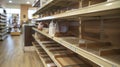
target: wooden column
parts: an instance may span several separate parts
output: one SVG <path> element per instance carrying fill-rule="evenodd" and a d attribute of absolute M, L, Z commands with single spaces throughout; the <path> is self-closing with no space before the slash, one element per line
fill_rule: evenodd
<path fill-rule="evenodd" d="M 32 5 L 23 4 L 22 3 L 20 8 L 21 10 L 20 18 L 21 20 L 21 25 L 24 21 L 25 23 L 28 19 L 28 10 L 31 6 Z"/>

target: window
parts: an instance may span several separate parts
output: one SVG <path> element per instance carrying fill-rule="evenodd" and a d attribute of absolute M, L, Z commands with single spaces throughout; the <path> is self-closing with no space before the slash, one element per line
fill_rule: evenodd
<path fill-rule="evenodd" d="M 8 24 L 12 24 L 12 15 L 14 14 L 18 14 L 19 15 L 18 20 L 18 24 L 20 24 L 20 9 L 14 9 L 6 8 L 7 16 L 7 20 Z"/>
<path fill-rule="evenodd" d="M 32 17 L 33 13 L 37 10 L 34 8 L 29 8 L 28 13 L 28 19 L 32 19 Z"/>

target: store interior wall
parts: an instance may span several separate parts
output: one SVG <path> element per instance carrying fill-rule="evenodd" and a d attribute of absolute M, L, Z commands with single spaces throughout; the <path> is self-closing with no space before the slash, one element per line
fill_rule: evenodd
<path fill-rule="evenodd" d="M 28 9 L 33 6 L 30 5 L 22 4 L 20 6 L 20 11 L 21 9 L 20 14 L 20 18 L 21 26 L 24 22 L 25 24 L 28 20 Z"/>
<path fill-rule="evenodd" d="M 8 4 L 8 3 L 4 5 L 6 9 L 7 8 L 16 9 L 20 9 L 20 4 Z"/>

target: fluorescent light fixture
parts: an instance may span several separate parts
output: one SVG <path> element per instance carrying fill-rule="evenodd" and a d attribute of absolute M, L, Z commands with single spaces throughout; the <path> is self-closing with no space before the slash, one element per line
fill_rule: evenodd
<path fill-rule="evenodd" d="M 13 1 L 9 0 L 9 3 L 13 3 L 11 2 Z"/>
<path fill-rule="evenodd" d="M 25 3 L 30 4 L 30 2 L 28 1 Z"/>

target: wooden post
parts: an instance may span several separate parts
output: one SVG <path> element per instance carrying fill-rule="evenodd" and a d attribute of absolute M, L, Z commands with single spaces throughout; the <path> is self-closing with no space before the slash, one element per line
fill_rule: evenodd
<path fill-rule="evenodd" d="M 80 34 L 79 38 L 82 39 L 82 21 L 80 17 L 79 20 L 80 25 L 79 30 L 80 33 L 79 36 Z"/>
<path fill-rule="evenodd" d="M 82 8 L 82 0 L 80 0 L 79 3 L 79 8 Z"/>
<path fill-rule="evenodd" d="M 102 41 L 103 43 L 104 39 L 104 25 L 103 18 L 100 17 L 100 23 L 101 21 L 100 30 L 100 41 Z"/>

